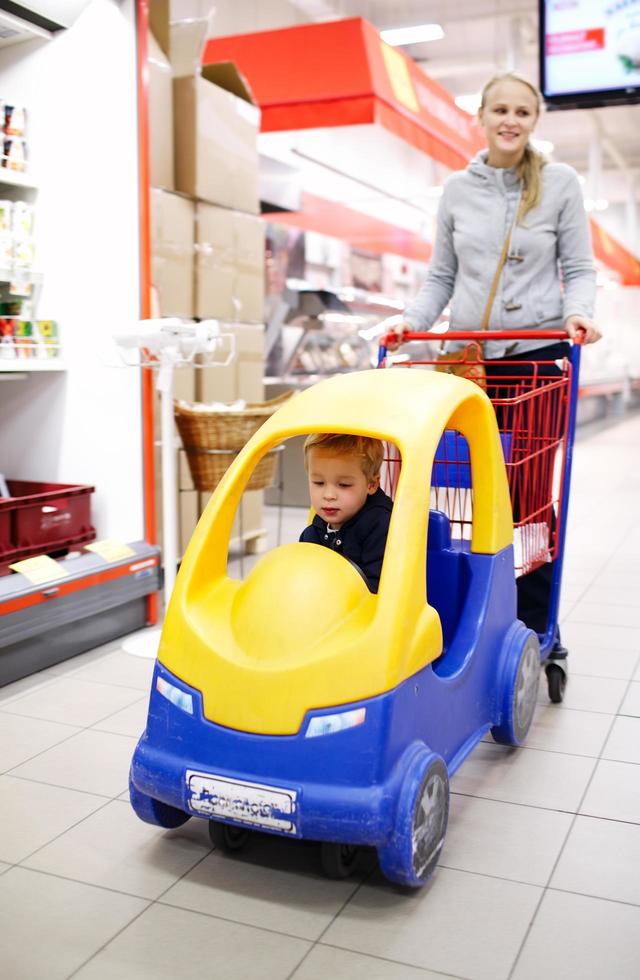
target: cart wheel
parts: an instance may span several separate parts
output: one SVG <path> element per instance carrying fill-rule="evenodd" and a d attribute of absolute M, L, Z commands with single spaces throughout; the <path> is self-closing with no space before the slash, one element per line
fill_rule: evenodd
<path fill-rule="evenodd" d="M 556 664 L 548 664 L 545 668 L 547 680 L 549 698 L 552 703 L 562 703 L 567 680 L 566 672 Z"/>
<path fill-rule="evenodd" d="M 322 869 L 327 877 L 335 879 L 346 879 L 354 872 L 359 856 L 359 848 L 353 845 L 328 842 L 321 842 L 321 855 Z"/>
<path fill-rule="evenodd" d="M 490 729 L 494 740 L 503 744 L 518 746 L 524 742 L 532 722 L 536 706 L 540 677 L 540 651 L 537 636 L 532 632 L 528 632 L 520 653 L 517 657 L 509 655 L 506 674 L 506 681 L 503 695 L 502 716 L 500 724 Z"/>
<path fill-rule="evenodd" d="M 130 802 L 137 816 L 145 822 L 167 829 L 173 829 L 182 825 L 190 818 L 189 814 L 153 798 L 139 791 L 130 779 L 129 784 Z"/>
<path fill-rule="evenodd" d="M 247 829 L 213 820 L 209 820 L 208 829 L 210 838 L 215 847 L 228 853 L 238 851 L 244 848 L 248 841 L 251 832 Z"/>
<path fill-rule="evenodd" d="M 431 752 L 422 756 L 412 767 L 405 778 L 400 794 L 395 826 L 388 843 L 377 852 L 382 873 L 391 881 L 416 888 L 422 886 L 434 871 L 444 842 L 449 813 L 449 781 L 446 765 L 440 757 Z"/>

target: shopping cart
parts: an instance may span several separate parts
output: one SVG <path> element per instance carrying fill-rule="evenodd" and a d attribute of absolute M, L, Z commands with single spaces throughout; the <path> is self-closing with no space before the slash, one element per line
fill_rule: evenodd
<path fill-rule="evenodd" d="M 546 630 L 539 634 L 541 659 L 545 666 L 550 700 L 561 702 L 567 678 L 567 651 L 560 645 L 558 620 L 579 378 L 580 339 L 572 345 L 571 356 L 560 361 L 484 359 L 477 331 L 448 331 L 445 339 L 467 343 L 457 367 L 468 365 L 467 377 L 483 385 L 494 406 L 500 431 L 514 518 L 514 563 L 516 576 L 523 576 L 552 561 L 550 602 Z M 448 515 L 453 536 L 463 540 L 471 537 L 473 492 L 468 444 L 458 432 L 446 430 L 433 460 L 431 507 Z M 412 359 L 403 352 L 400 359 L 389 359 L 387 345 L 393 335 L 386 335 L 380 344 L 378 367 L 396 369 L 445 367 L 435 359 Z M 518 331 L 491 331 L 491 339 L 512 342 L 518 340 L 567 341 L 566 331 Z M 384 473 L 384 489 L 393 497 L 401 463 L 392 448 Z M 442 343 L 443 334 L 428 332 L 405 332 L 400 342 L 427 341 Z M 479 363 L 488 371 L 487 377 L 476 378 Z"/>

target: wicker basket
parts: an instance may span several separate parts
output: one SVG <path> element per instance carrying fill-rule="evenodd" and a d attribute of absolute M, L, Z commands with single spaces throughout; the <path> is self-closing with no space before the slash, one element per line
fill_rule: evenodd
<path fill-rule="evenodd" d="M 239 451 L 267 419 L 290 398 L 294 392 L 290 391 L 271 400 L 257 403 L 248 403 L 244 409 L 215 410 L 207 409 L 204 405 L 197 407 L 184 402 L 174 402 L 175 419 L 184 446 L 187 451 L 192 447 L 199 449 L 222 449 Z"/>
<path fill-rule="evenodd" d="M 196 489 L 200 491 L 210 491 L 214 489 L 243 446 L 267 419 L 290 398 L 294 392 L 290 391 L 269 401 L 257 403 L 248 403 L 244 409 L 214 410 L 180 401 L 174 403 L 174 417 L 185 449 L 192 478 Z M 255 467 L 246 489 L 251 490 L 264 489 L 272 484 L 275 472 L 277 455 L 274 449 L 261 459 Z"/>
<path fill-rule="evenodd" d="M 185 447 L 190 471 L 195 488 L 200 491 L 213 491 L 226 471 L 238 455 L 238 451 L 230 450 L 197 449 Z M 273 450 L 260 459 L 253 471 L 245 490 L 262 490 L 272 485 L 275 473 L 277 457 L 277 452 Z"/>

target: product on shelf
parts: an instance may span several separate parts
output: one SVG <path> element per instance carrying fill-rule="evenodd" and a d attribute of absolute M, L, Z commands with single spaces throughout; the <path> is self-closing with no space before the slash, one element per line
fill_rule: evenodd
<path fill-rule="evenodd" d="M 14 341 L 14 320 L 7 318 L 0 318 L 0 359 L 16 359 L 17 353 Z"/>
<path fill-rule="evenodd" d="M 6 315 L 6 308 L 21 304 L 12 304 L 0 304 L 0 360 L 16 359 L 55 358 L 59 356 L 59 330 L 57 322 L 52 320 L 38 320 L 34 321 Z"/>
<path fill-rule="evenodd" d="M 34 345 L 33 326 L 31 321 L 17 320 L 15 330 L 15 341 L 19 358 L 30 358 L 36 356 L 36 350 Z"/>
<path fill-rule="evenodd" d="M 26 141 L 20 137 L 5 137 L 3 143 L 3 149 L 2 166 L 9 170 L 23 173 L 26 169 L 27 154 L 26 149 Z"/>
<path fill-rule="evenodd" d="M 8 136 L 24 137 L 26 129 L 26 110 L 22 107 L 4 103 L 4 133 Z"/>
<path fill-rule="evenodd" d="M 52 320 L 40 320 L 36 322 L 36 330 L 39 335 L 48 357 L 57 357 L 59 354 L 59 338 L 57 322 Z"/>

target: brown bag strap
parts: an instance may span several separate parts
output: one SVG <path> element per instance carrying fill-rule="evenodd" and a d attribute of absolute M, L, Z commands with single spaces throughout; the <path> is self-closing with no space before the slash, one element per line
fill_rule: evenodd
<path fill-rule="evenodd" d="M 515 223 L 515 219 L 507 231 L 492 283 L 487 303 L 482 320 L 480 330 L 487 330 L 494 301 L 499 281 L 506 259 L 509 247 L 511 236 Z"/>

